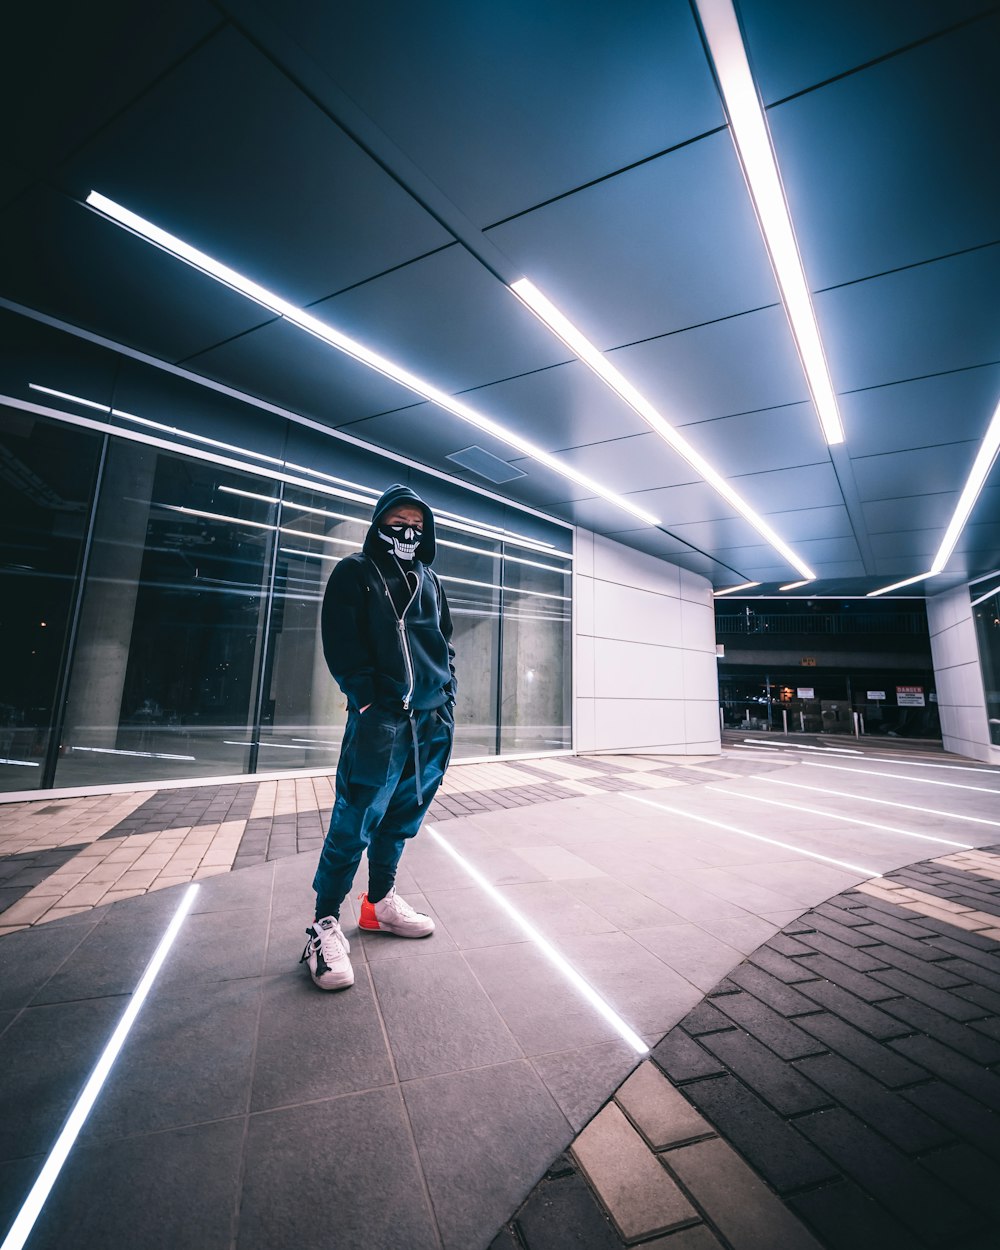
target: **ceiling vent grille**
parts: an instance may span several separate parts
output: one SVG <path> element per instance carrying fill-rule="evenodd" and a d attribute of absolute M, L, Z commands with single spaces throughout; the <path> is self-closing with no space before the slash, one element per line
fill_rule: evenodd
<path fill-rule="evenodd" d="M 478 446 L 474 445 L 447 455 L 447 459 L 489 481 L 494 484 L 501 484 L 525 476 L 525 472 Z"/>

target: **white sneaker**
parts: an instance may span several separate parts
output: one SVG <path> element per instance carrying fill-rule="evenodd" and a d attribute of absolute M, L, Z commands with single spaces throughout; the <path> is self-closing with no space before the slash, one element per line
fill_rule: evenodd
<path fill-rule="evenodd" d="M 431 917 L 418 912 L 396 893 L 394 888 L 381 900 L 373 904 L 368 899 L 367 894 L 363 894 L 358 925 L 363 930 L 388 932 L 400 937 L 419 938 L 428 936 L 434 931 L 435 925 Z"/>
<path fill-rule="evenodd" d="M 349 958 L 350 944 L 343 934 L 338 920 L 333 915 L 316 920 L 306 931 L 308 938 L 300 962 L 307 962 L 314 983 L 321 989 L 328 990 L 347 988 L 354 984 L 354 972 Z"/>

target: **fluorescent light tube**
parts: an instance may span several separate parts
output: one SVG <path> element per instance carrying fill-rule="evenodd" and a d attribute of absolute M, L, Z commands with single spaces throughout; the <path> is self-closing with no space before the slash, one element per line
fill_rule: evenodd
<path fill-rule="evenodd" d="M 1000 403 L 998 403 L 984 437 L 940 547 L 931 567 L 931 573 L 936 574 L 943 571 L 994 464 L 1000 447 Z"/>
<path fill-rule="evenodd" d="M 251 299 L 317 338 L 518 451 L 650 525 L 660 524 L 654 515 L 602 485 L 438 388 L 429 382 L 257 284 L 247 277 L 97 192 L 91 191 L 85 203 L 115 222 L 225 285 Z"/>
<path fill-rule="evenodd" d="M 754 581 L 749 581 L 712 592 L 714 597 L 720 597 L 758 586 L 761 583 Z"/>
<path fill-rule="evenodd" d="M 809 583 L 811 579 L 805 579 L 803 580 L 794 582 L 783 585 L 779 587 L 779 591 L 789 591 L 800 587 Z"/>
<path fill-rule="evenodd" d="M 807 381 L 826 440 L 831 445 L 843 442 L 845 435 L 785 197 L 765 117 L 754 82 L 732 0 L 694 0 L 720 86 L 732 134 Z"/>
<path fill-rule="evenodd" d="M 550 328 L 583 363 L 614 391 L 666 442 L 692 466 L 699 475 L 757 530 L 776 551 L 808 580 L 814 580 L 815 574 L 725 479 L 657 410 L 530 280 L 523 278 L 511 284 L 511 290 L 535 316 Z"/>
<path fill-rule="evenodd" d="M 915 576 L 877 589 L 868 593 L 865 597 L 877 597 L 897 589 L 905 587 L 927 579 L 935 575 L 935 573 L 928 571 Z"/>

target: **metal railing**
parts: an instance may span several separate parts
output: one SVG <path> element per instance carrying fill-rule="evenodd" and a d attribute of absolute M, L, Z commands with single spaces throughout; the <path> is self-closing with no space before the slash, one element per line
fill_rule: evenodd
<path fill-rule="evenodd" d="M 928 632 L 926 614 L 922 612 L 874 613 L 841 614 L 835 613 L 795 613 L 791 614 L 745 612 L 716 615 L 716 631 L 719 636 L 764 634 L 777 635 L 814 635 L 835 636 L 858 635 L 891 635 L 926 636 Z"/>

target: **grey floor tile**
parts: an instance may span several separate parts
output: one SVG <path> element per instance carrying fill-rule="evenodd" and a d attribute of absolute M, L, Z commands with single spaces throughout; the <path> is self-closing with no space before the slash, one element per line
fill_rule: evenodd
<path fill-rule="evenodd" d="M 247 1113 L 257 1024 L 260 1013 L 261 986 L 257 979 L 218 982 L 165 995 L 154 990 L 141 1011 L 83 1132 L 88 1139 L 126 1136 L 227 1118 Z"/>
<path fill-rule="evenodd" d="M 439 1244 L 398 1089 L 393 1088 L 362 1093 L 251 1117 L 246 1149 L 246 1166 L 237 1243 L 238 1250 L 329 1250 L 333 1247 L 364 1247 L 369 1250 L 431 1249 Z"/>
<path fill-rule="evenodd" d="M 357 965 L 355 985 L 345 991 L 323 992 L 315 987 L 304 968 L 265 980 L 253 1078 L 252 1109 L 256 1111 L 296 1104 L 388 1084 L 393 1080 L 392 1067 L 366 967 Z"/>
<path fill-rule="evenodd" d="M 157 910 L 151 913 L 133 912 L 127 919 L 108 915 L 106 921 L 90 929 L 57 971 L 33 998 L 34 1003 L 50 1003 L 133 993 L 170 922 Z"/>
<path fill-rule="evenodd" d="M 745 879 L 745 871 L 739 874 L 736 869 L 716 867 L 682 874 L 683 879 L 714 895 L 737 905 L 746 911 L 756 914 L 790 905 L 800 901 L 777 888 L 773 888 Z M 772 880 L 770 873 L 780 865 L 769 864 L 758 870 L 768 881 Z"/>
<path fill-rule="evenodd" d="M 531 1055 L 562 1051 L 613 1040 L 618 1036 L 614 1030 L 531 942 L 517 945 L 466 951 L 464 957 L 525 1053 Z"/>
<path fill-rule="evenodd" d="M 563 847 L 534 847 L 526 845 L 520 845 L 511 848 L 516 854 L 548 879 L 559 880 L 583 879 L 603 876 L 602 872 L 585 859 Z"/>
<path fill-rule="evenodd" d="M 498 1063 L 521 1056 L 520 1048 L 488 996 L 460 954 L 445 954 L 417 960 L 383 960 L 371 966 L 375 988 L 400 1080 L 404 1080 Z"/>
<path fill-rule="evenodd" d="M 633 935 L 611 933 L 568 938 L 560 946 L 569 961 L 583 977 L 624 1019 L 634 1030 L 662 1035 L 701 1000 L 702 992 L 636 941 Z"/>
<path fill-rule="evenodd" d="M 579 934 L 614 932 L 616 926 L 608 919 L 582 902 L 561 882 L 541 881 L 500 887 L 504 898 L 537 930 L 557 945 L 564 937 Z M 496 906 L 484 897 L 484 904 Z"/>
<path fill-rule="evenodd" d="M 425 897 L 447 929 L 458 949 L 503 945 L 529 940 L 519 925 L 474 883 L 467 887 L 456 889 L 433 889 Z"/>
<path fill-rule="evenodd" d="M 31 1000 L 75 950 L 90 930 L 86 928 L 77 927 L 70 929 L 42 925 L 0 937 L 0 1009 L 19 1008 Z"/>
<path fill-rule="evenodd" d="M 699 926 L 712 934 L 723 942 L 746 955 L 753 953 L 758 947 L 770 939 L 778 931 L 779 926 L 771 920 L 754 915 L 747 915 L 743 917 L 727 918 L 704 917 L 698 921 Z"/>
<path fill-rule="evenodd" d="M 5 1237 L 44 1163 L 45 1155 L 29 1157 L 0 1162 L 0 1237 Z"/>
<path fill-rule="evenodd" d="M 0 1105 L 4 1110 L 0 1120 L 0 1158 L 5 1160 L 48 1151 L 125 1009 L 126 999 L 107 998 L 26 1008 L 0 1038 Z"/>
<path fill-rule="evenodd" d="M 571 1128 L 530 1065 L 524 1061 L 406 1083 L 402 1089 L 446 1250 L 483 1250 L 572 1136 Z"/>
<path fill-rule="evenodd" d="M 564 883 L 566 889 L 582 902 L 607 919 L 618 929 L 628 931 L 635 929 L 682 923 L 682 917 L 650 899 L 635 889 L 606 873 L 598 878 L 568 881 Z"/>
<path fill-rule="evenodd" d="M 691 924 L 678 924 L 663 927 L 635 930 L 631 936 L 686 980 L 706 992 L 743 960 L 743 954 L 699 927 Z"/>
<path fill-rule="evenodd" d="M 266 910 L 242 909 L 234 912 L 214 911 L 188 915 L 166 960 L 158 984 L 161 993 L 187 986 L 221 980 L 260 976 L 263 972 L 267 938 L 267 914 Z"/>
<path fill-rule="evenodd" d="M 86 1247 L 126 1247 L 130 1250 L 177 1250 L 181 1247 L 196 1247 L 200 1250 L 230 1250 L 239 1179 L 244 1122 L 243 1118 L 118 1141 L 77 1144 L 31 1236 L 31 1250 L 66 1250 L 67 1245 Z"/>
<path fill-rule="evenodd" d="M 643 1058 L 623 1039 L 575 1050 L 534 1056 L 530 1061 L 574 1130 L 579 1131 L 604 1104 Z"/>
<path fill-rule="evenodd" d="M 230 872 L 205 879 L 192 907 L 192 914 L 203 912 L 236 910 L 246 908 L 267 908 L 270 903 L 273 881 L 273 864 L 267 863 L 235 872 Z"/>

